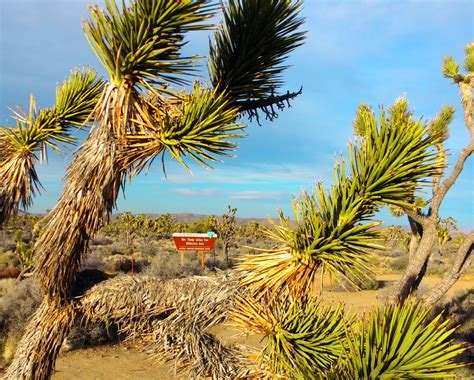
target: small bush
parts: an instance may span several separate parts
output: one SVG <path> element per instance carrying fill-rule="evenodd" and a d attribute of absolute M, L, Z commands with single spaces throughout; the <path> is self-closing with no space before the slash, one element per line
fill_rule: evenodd
<path fill-rule="evenodd" d="M 91 241 L 91 245 L 94 246 L 100 246 L 109 245 L 113 243 L 113 241 L 112 240 L 105 237 L 96 237 Z"/>
<path fill-rule="evenodd" d="M 25 326 L 29 318 L 39 305 L 42 299 L 42 295 L 38 285 L 33 279 L 27 279 L 17 284 L 13 287 L 0 299 L 0 349 L 7 360 L 10 356 L 9 352 L 14 351 L 17 343 L 23 334 Z"/>
<path fill-rule="evenodd" d="M 100 345 L 117 341 L 118 339 L 117 327 L 113 325 L 107 327 L 104 323 L 90 323 L 86 324 L 81 321 L 76 321 L 63 346 L 63 349 L 70 350 Z"/>
<path fill-rule="evenodd" d="M 21 264 L 19 257 L 12 251 L 7 251 L 0 254 L 0 270 L 8 267 L 12 268 L 15 267 L 19 267 Z"/>
<path fill-rule="evenodd" d="M 150 260 L 150 265 L 143 272 L 148 275 L 159 277 L 163 279 L 169 279 L 185 277 L 201 274 L 202 273 L 201 262 L 201 255 L 196 253 L 185 253 L 185 258 L 183 264 L 180 263 L 179 253 L 164 252 L 166 253 L 160 253 Z"/>
<path fill-rule="evenodd" d="M 124 272 L 126 273 L 131 270 L 132 265 L 131 260 L 130 258 L 124 255 L 120 254 L 116 254 L 107 257 L 104 259 L 105 267 L 108 272 Z"/>
<path fill-rule="evenodd" d="M 404 255 L 397 258 L 396 258 L 388 263 L 389 268 L 395 271 L 401 271 L 405 270 L 408 264 L 408 255 Z"/>

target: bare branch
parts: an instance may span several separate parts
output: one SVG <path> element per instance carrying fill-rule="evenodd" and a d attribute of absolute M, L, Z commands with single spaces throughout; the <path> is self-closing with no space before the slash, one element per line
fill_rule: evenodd
<path fill-rule="evenodd" d="M 267 116 L 265 117 L 271 121 L 278 117 L 278 115 L 274 107 L 281 111 L 286 107 L 291 107 L 290 100 L 295 98 L 302 93 L 303 87 L 301 87 L 299 91 L 295 92 L 286 91 L 286 94 L 280 95 L 275 95 L 273 94 L 266 98 L 255 100 L 240 101 L 235 103 L 241 112 L 247 112 L 250 118 L 256 118 L 257 122 L 259 122 L 258 111 L 261 111 Z"/>
<path fill-rule="evenodd" d="M 455 182 L 459 176 L 463 169 L 464 164 L 467 159 L 474 151 L 474 135 L 471 142 L 463 149 L 459 155 L 453 170 L 449 176 L 440 186 L 438 190 L 431 200 L 429 214 L 433 213 L 437 214 L 440 206 L 446 194 Z"/>
<path fill-rule="evenodd" d="M 458 178 L 463 169 L 465 161 L 474 151 L 474 124 L 473 120 L 474 108 L 474 104 L 472 90 L 474 86 L 474 76 L 469 74 L 464 81 L 459 83 L 460 90 L 462 99 L 461 99 L 464 111 L 464 118 L 465 124 L 470 133 L 470 143 L 463 149 L 459 155 L 453 170 L 446 180 L 441 184 L 433 196 L 430 206 L 429 214 L 437 214 L 440 206 L 446 194 Z"/>

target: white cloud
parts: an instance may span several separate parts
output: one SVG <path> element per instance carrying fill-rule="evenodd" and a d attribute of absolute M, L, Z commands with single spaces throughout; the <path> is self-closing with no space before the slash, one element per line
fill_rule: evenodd
<path fill-rule="evenodd" d="M 213 196 L 218 194 L 220 190 L 211 188 L 197 190 L 195 189 L 185 188 L 181 188 L 179 189 L 172 190 L 176 193 L 186 196 Z"/>
<path fill-rule="evenodd" d="M 284 199 L 288 197 L 287 193 L 276 191 L 262 191 L 253 190 L 249 191 L 242 191 L 234 194 L 230 196 L 231 199 L 238 200 L 270 200 L 268 199 L 277 200 Z"/>

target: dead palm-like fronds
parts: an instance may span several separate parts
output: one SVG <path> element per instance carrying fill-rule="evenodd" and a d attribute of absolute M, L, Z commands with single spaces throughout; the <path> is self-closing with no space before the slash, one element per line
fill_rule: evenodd
<path fill-rule="evenodd" d="M 363 323 L 360 331 L 348 339 L 348 346 L 340 378 L 364 379 L 439 378 L 452 377 L 450 371 L 463 365 L 454 363 L 451 360 L 466 349 L 460 345 L 448 340 L 455 329 L 447 329 L 448 321 L 439 323 L 440 315 L 430 321 L 427 316 L 431 310 L 412 300 L 408 300 L 402 305 L 398 304 L 385 306 L 382 310 L 376 309 L 367 322 Z"/>
<path fill-rule="evenodd" d="M 72 127 L 80 127 L 88 120 L 100 94 L 103 84 L 102 80 L 98 78 L 96 72 L 88 68 L 83 69 L 74 70 L 70 75 L 56 90 L 56 101 L 53 107 L 45 109 L 37 109 L 35 99 L 31 96 L 28 114 L 22 111 L 15 112 L 16 127 L 8 128 L 0 127 L 0 223 L 4 222 L 17 213 L 20 206 L 25 210 L 31 205 L 33 196 L 41 187 L 35 167 L 38 158 L 45 161 L 48 147 L 60 153 L 61 145 L 72 144 L 77 140 L 71 133 Z"/>
<path fill-rule="evenodd" d="M 296 224 L 292 224 L 280 214 L 280 223 L 265 232 L 280 246 L 275 250 L 257 255 L 248 255 L 241 259 L 238 269 L 244 273 L 243 282 L 258 298 L 266 294 L 291 291 L 295 295 L 308 294 L 314 285 L 315 273 L 318 268 L 333 274 L 339 273 L 351 283 L 353 278 L 362 279 L 369 270 L 367 265 L 368 249 L 379 248 L 380 232 L 374 229 L 378 222 L 364 222 L 372 217 L 381 205 L 387 204 L 408 207 L 415 191 L 425 180 L 437 174 L 440 170 L 433 147 L 438 143 L 440 137 L 429 133 L 424 121 L 414 120 L 406 110 L 401 99 L 391 108 L 388 115 L 382 110 L 378 126 L 373 113 L 363 111 L 366 119 L 361 130 L 361 137 L 353 144 L 349 144 L 349 161 L 350 173 L 346 173 L 344 159 L 337 163 L 334 172 L 334 183 L 329 191 L 320 182 L 313 193 L 303 193 L 300 198 L 293 201 L 293 211 Z"/>
<path fill-rule="evenodd" d="M 73 305 L 61 305 L 45 298 L 26 326 L 24 338 L 17 351 L 15 359 L 9 367 L 5 375 L 5 379 L 33 379 L 43 380 L 50 379 L 51 373 L 54 369 L 56 359 L 63 342 L 77 318 L 78 314 Z M 28 366 L 23 364 L 28 362 Z"/>
<path fill-rule="evenodd" d="M 228 311 L 232 306 L 238 289 L 235 281 L 226 281 L 198 293 L 194 292 L 180 302 L 168 317 L 158 322 L 154 331 L 152 342 L 149 346 L 150 352 L 159 360 L 171 361 L 178 372 L 185 374 L 190 378 L 210 377 L 214 379 L 229 379 L 234 378 L 240 367 L 236 348 L 224 346 L 209 330 L 213 326 L 222 323 L 226 320 Z"/>
<path fill-rule="evenodd" d="M 117 324 L 120 332 L 130 339 L 143 342 L 154 359 L 172 361 L 176 370 L 191 377 L 210 376 L 216 379 L 227 378 L 236 372 L 239 364 L 235 349 L 223 346 L 215 336 L 209 332 L 210 328 L 224 321 L 237 291 L 237 282 L 224 276 L 208 277 L 195 277 L 163 281 L 156 278 L 121 276 L 96 285 L 79 300 L 79 309 L 87 321 L 100 321 Z"/>

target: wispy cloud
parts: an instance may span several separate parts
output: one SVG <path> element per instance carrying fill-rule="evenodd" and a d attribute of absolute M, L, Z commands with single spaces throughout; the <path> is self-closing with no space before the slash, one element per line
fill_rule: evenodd
<path fill-rule="evenodd" d="M 287 194 L 283 192 L 275 191 L 261 191 L 252 190 L 248 191 L 244 191 L 231 195 L 230 198 L 236 200 L 270 200 L 270 199 L 274 200 L 278 200 L 286 198 Z"/>
<path fill-rule="evenodd" d="M 213 196 L 218 195 L 220 191 L 217 189 L 210 188 L 206 189 L 202 189 L 198 190 L 189 188 L 181 188 L 177 189 L 174 189 L 173 192 L 174 192 L 181 195 L 188 196 L 201 196 L 199 197 L 205 196 L 205 197 L 209 196 Z"/>

